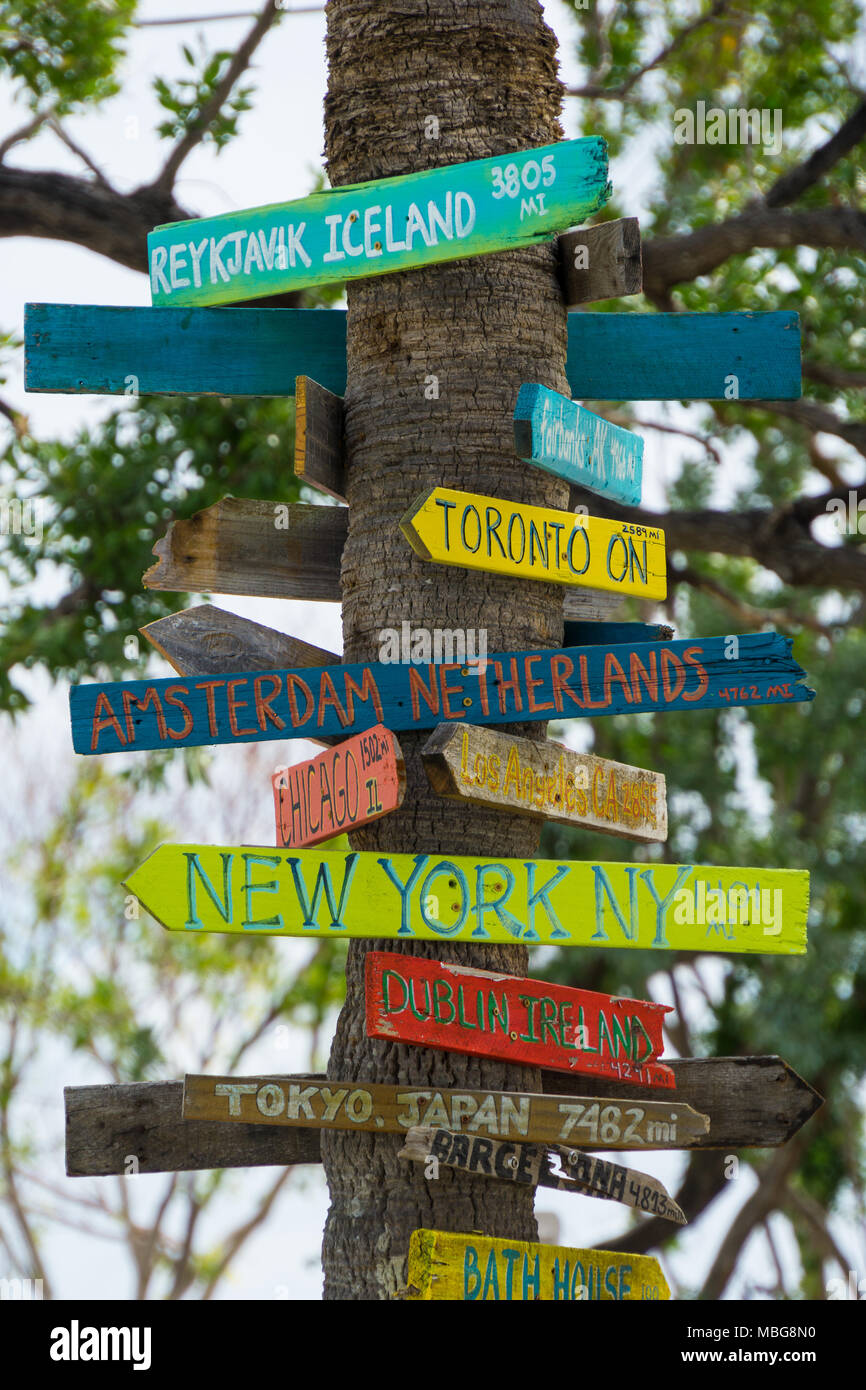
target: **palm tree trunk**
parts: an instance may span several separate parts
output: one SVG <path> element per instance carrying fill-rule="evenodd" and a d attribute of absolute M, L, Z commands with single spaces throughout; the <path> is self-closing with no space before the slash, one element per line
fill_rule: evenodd
<path fill-rule="evenodd" d="M 436 484 L 560 508 L 568 507 L 568 486 L 516 460 L 512 439 L 512 412 L 521 382 L 538 382 L 565 393 L 566 321 L 551 244 L 356 282 L 348 289 L 348 371 L 346 421 L 350 525 L 343 563 L 343 619 L 346 662 L 377 660 L 383 628 L 486 629 L 489 652 L 562 644 L 562 591 L 557 587 L 430 565 L 415 557 L 399 528 L 399 520 L 417 495 Z M 325 107 L 328 168 L 334 186 L 507 153 L 561 139 L 556 42 L 534 0 L 331 0 L 327 6 L 330 77 Z M 386 1299 L 404 1288 L 409 1237 L 418 1226 L 520 1239 L 536 1239 L 532 1190 L 444 1169 L 438 1181 L 424 1179 L 422 1167 L 398 1160 L 399 1137 L 323 1131 L 322 1150 L 331 1199 L 323 1246 L 326 1299 Z M 525 975 L 528 957 L 524 946 L 352 941 L 350 945 L 345 999 L 328 1064 L 331 1078 L 436 1086 L 539 1090 L 537 1070 L 367 1038 L 363 988 L 365 953 L 376 946 Z M 431 792 L 417 752 L 427 735 L 401 735 L 409 784 L 402 809 L 351 837 L 354 848 L 524 857 L 538 852 L 537 822 L 440 799 Z M 544 736 L 546 725 L 509 726 L 535 740 Z"/>

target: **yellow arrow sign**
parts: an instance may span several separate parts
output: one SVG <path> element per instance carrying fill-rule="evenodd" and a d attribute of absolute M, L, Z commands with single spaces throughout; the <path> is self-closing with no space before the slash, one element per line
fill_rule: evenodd
<path fill-rule="evenodd" d="M 529 505 L 438 487 L 420 496 L 402 519 L 400 526 L 416 553 L 425 559 L 499 574 L 559 583 L 654 599 L 666 598 L 665 537 L 660 529 Z"/>
<path fill-rule="evenodd" d="M 670 1299 L 670 1291 L 658 1261 L 653 1257 L 594 1249 L 587 1250 L 492 1238 L 477 1234 L 448 1233 L 422 1228 L 411 1233 L 408 1264 L 408 1299 L 414 1301 L 442 1300 L 461 1301 L 653 1301 Z"/>

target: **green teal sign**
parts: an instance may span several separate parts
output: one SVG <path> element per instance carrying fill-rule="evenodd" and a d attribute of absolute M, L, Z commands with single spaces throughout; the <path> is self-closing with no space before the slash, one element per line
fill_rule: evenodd
<path fill-rule="evenodd" d="M 605 140 L 592 137 L 316 193 L 298 201 L 159 226 L 147 237 L 152 298 L 155 306 L 212 305 L 237 302 L 326 283 L 346 281 L 519 247 L 540 240 L 581 221 L 604 205 L 610 195 Z"/>

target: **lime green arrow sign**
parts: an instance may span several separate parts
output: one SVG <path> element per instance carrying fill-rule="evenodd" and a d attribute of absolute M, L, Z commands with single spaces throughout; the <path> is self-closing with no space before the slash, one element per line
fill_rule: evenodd
<path fill-rule="evenodd" d="M 159 306 L 213 305 L 237 302 L 326 283 L 346 281 L 514 248 L 539 240 L 579 222 L 604 205 L 609 196 L 606 143 L 598 136 L 317 193 L 301 200 L 160 226 L 147 237 L 153 304 Z"/>
<path fill-rule="evenodd" d="M 343 934 L 350 937 L 544 942 L 567 945 L 795 954 L 805 953 L 809 874 L 803 871 L 685 865 L 504 860 L 428 854 L 336 853 L 316 849 L 289 851 L 265 847 L 165 845 L 154 851 L 125 884 L 167 929 L 308 936 Z"/>

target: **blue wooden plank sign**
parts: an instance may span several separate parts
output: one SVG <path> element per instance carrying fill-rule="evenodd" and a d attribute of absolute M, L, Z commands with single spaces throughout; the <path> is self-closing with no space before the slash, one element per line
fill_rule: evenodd
<path fill-rule="evenodd" d="M 319 192 L 299 200 L 159 226 L 147 237 L 153 305 L 222 305 L 323 284 L 406 270 L 465 257 L 506 250 L 546 239 L 597 211 L 610 198 L 606 143 L 601 137 L 590 137 Z"/>
<path fill-rule="evenodd" d="M 346 386 L 346 311 L 242 308 L 163 309 L 29 303 L 25 310 L 25 384 L 28 391 L 110 394 L 147 393 L 293 396 L 297 375 L 309 375 L 334 394 L 344 395 Z M 582 401 L 720 399 L 736 389 L 739 399 L 797 399 L 801 393 L 799 319 L 796 313 L 614 314 L 575 312 L 568 315 L 567 377 L 572 395 Z"/>
<path fill-rule="evenodd" d="M 518 457 L 575 485 L 582 486 L 627 505 L 640 505 L 644 443 L 640 436 L 613 424 L 566 397 L 539 384 L 525 384 L 520 387 L 514 413 L 514 442 Z"/>
<path fill-rule="evenodd" d="M 793 312 L 703 314 L 585 314 L 578 311 L 568 316 L 568 355 L 574 369 L 566 368 L 572 396 L 579 400 L 724 399 L 792 400 L 801 396 L 801 375 L 799 315 Z M 637 321 L 643 319 L 647 328 L 633 341 Z M 619 395 L 610 389 L 613 379 L 619 381 Z"/>
<path fill-rule="evenodd" d="M 771 632 L 738 636 L 508 653 L 462 663 L 410 664 L 367 663 L 213 676 L 198 680 L 174 678 L 76 685 L 69 692 L 74 751 L 84 754 L 321 736 L 349 736 L 382 722 L 393 731 L 432 728 L 444 719 L 491 724 L 677 709 L 702 709 L 752 704 L 789 703 L 811 700 L 815 692 L 800 684 L 806 672 L 791 658 L 791 640 Z"/>
<path fill-rule="evenodd" d="M 25 387 L 27 391 L 90 394 L 206 394 L 252 396 L 294 396 L 296 377 L 307 374 L 335 394 L 344 395 L 346 384 L 346 316 L 343 310 L 241 308 L 185 309 L 32 303 L 25 305 Z"/>
<path fill-rule="evenodd" d="M 600 644 L 614 645 L 627 643 L 631 644 L 658 641 L 673 638 L 674 629 L 664 624 L 646 624 L 638 622 L 615 622 L 566 620 L 564 624 L 564 639 L 563 643 L 565 647 Z"/>

